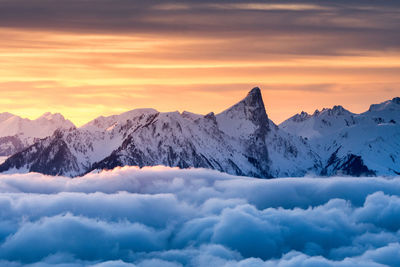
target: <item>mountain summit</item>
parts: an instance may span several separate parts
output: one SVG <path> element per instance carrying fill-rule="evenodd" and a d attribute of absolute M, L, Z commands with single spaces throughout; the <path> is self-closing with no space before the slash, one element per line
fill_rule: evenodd
<path fill-rule="evenodd" d="M 48 112 L 34 120 L 27 119 L 8 113 L 0 113 L 0 156 L 9 156 L 24 149 L 25 148 L 35 143 L 38 139 L 50 136 L 58 129 L 67 129 L 75 127 L 73 123 L 65 119 L 60 113 L 53 114 Z"/>
<path fill-rule="evenodd" d="M 36 140 L 7 159 L 0 167 L 0 172 L 38 172 L 51 175 L 78 176 L 99 169 L 110 169 L 124 165 L 146 166 L 163 165 L 184 168 L 192 167 L 213 169 L 232 174 L 264 178 L 312 175 L 350 175 L 354 176 L 391 175 L 400 175 L 400 111 L 398 98 L 371 106 L 369 111 L 359 114 L 354 114 L 339 105 L 309 114 L 305 112 L 296 115 L 277 126 L 267 116 L 260 88 L 255 87 L 240 101 L 219 114 L 210 113 L 206 115 L 195 114 L 188 112 L 159 112 L 153 109 L 138 109 L 107 117 L 99 117 L 79 128 L 72 127 L 68 122 L 63 123 L 63 128 L 58 127 L 51 136 Z M 50 126 L 64 120 L 58 115 L 46 114 L 37 121 L 51 121 Z M 12 114 L 0 114 L 0 127 L 4 121 L 15 120 Z"/>
<path fill-rule="evenodd" d="M 337 173 L 351 175 L 399 175 L 400 171 L 400 98 L 395 98 L 379 104 L 373 104 L 368 111 L 360 114 L 356 114 L 352 113 L 340 106 L 335 106 L 331 109 L 325 109 L 321 112 L 317 112 L 300 120 L 298 114 L 280 124 L 279 127 L 283 130 L 291 134 L 300 136 L 307 139 L 314 152 L 319 155 L 325 167 L 322 169 L 321 174 L 326 175 L 333 175 Z"/>
<path fill-rule="evenodd" d="M 256 131 L 264 137 L 269 129 L 269 120 L 267 115 L 265 109 L 264 103 L 262 98 L 261 91 L 257 86 L 250 91 L 244 99 L 240 101 L 236 104 L 217 115 L 217 119 L 220 129 L 230 136 L 241 136 L 248 135 Z"/>
<path fill-rule="evenodd" d="M 210 113 L 206 115 L 199 115 L 187 112 L 172 112 L 162 113 L 152 109 L 141 109 L 107 117 L 100 117 L 78 129 L 73 128 L 61 130 L 50 137 L 40 140 L 28 148 L 10 157 L 0 167 L 0 171 L 33 171 L 53 175 L 75 176 L 84 174 L 95 169 L 111 169 L 117 166 L 132 165 L 142 166 L 155 165 L 177 166 L 181 168 L 196 167 L 210 168 L 233 174 L 265 178 L 281 176 L 300 176 L 312 170 L 319 164 L 319 160 L 299 138 L 291 136 L 279 130 L 267 117 L 260 89 L 254 87 L 243 100 L 217 115 Z"/>

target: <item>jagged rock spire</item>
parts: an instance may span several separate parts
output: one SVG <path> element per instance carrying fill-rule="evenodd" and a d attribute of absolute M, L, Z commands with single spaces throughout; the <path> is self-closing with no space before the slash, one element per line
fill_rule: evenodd
<path fill-rule="evenodd" d="M 247 96 L 236 104 L 219 114 L 221 116 L 238 119 L 238 120 L 243 119 L 250 120 L 256 125 L 268 128 L 268 117 L 266 113 L 264 104 L 260 88 L 254 87 L 247 95 Z"/>

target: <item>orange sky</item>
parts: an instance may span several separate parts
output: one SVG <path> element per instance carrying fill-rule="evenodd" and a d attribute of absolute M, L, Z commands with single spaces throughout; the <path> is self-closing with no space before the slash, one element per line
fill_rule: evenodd
<path fill-rule="evenodd" d="M 0 110 L 31 118 L 35 118 L 47 111 L 62 113 L 65 117 L 80 125 L 100 115 L 111 115 L 137 108 L 152 107 L 161 111 L 187 110 L 198 113 L 219 112 L 241 99 L 255 85 L 262 89 L 268 115 L 277 123 L 302 110 L 309 112 L 339 104 L 354 112 L 364 112 L 370 104 L 380 102 L 400 95 L 400 52 L 396 43 L 390 47 L 362 47 L 363 39 L 352 41 L 338 52 L 327 44 L 340 40 L 346 43 L 347 37 L 338 37 L 337 33 L 315 35 L 305 32 L 298 35 L 286 32 L 274 35 L 240 34 L 231 33 L 221 34 L 185 34 L 156 31 L 130 31 L 126 32 L 62 30 L 39 27 L 2 26 L 0 18 L 0 93 Z M 162 10 L 182 10 L 184 6 L 164 6 Z M 286 6 L 292 13 L 297 6 Z M 269 9 L 280 9 L 283 7 L 270 5 Z M 314 6 L 299 6 L 307 10 Z M 254 5 L 254 9 L 266 7 Z M 328 46 L 331 50 L 322 52 Z"/>

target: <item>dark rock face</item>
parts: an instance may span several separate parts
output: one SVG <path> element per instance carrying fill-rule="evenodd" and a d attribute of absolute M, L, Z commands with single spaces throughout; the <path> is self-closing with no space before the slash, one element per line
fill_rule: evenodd
<path fill-rule="evenodd" d="M 96 169 L 112 169 L 118 166 L 122 166 L 129 165 L 142 167 L 146 166 L 163 165 L 174 167 L 185 168 L 193 167 L 200 168 L 206 168 L 215 169 L 223 171 L 223 169 L 214 159 L 205 157 L 205 156 L 197 152 L 192 143 L 188 142 L 182 145 L 178 151 L 173 147 L 167 144 L 164 144 L 160 139 L 159 144 L 158 151 L 143 151 L 143 149 L 135 144 L 134 138 L 130 135 L 120 147 L 100 162 L 94 163 L 92 167 L 89 171 Z"/>
<path fill-rule="evenodd" d="M 321 175 L 338 175 L 355 176 L 359 177 L 360 176 L 374 176 L 376 175 L 375 171 L 369 169 L 364 163 L 361 156 L 356 155 L 352 154 L 348 154 L 345 156 L 340 158 L 339 159 L 337 155 L 340 149 L 340 146 L 330 157 L 327 164 L 321 172 Z"/>
<path fill-rule="evenodd" d="M 400 97 L 396 97 L 392 99 L 392 102 L 396 104 L 400 105 Z"/>
<path fill-rule="evenodd" d="M 244 120 L 249 121 L 257 127 L 253 133 L 249 135 L 244 143 L 245 145 L 246 157 L 249 163 L 259 170 L 259 173 L 251 173 L 250 176 L 268 178 L 272 177 L 269 167 L 271 163 L 267 146 L 266 139 L 271 129 L 271 124 L 273 124 L 268 118 L 265 108 L 260 89 L 257 87 L 254 87 L 243 100 L 216 116 L 223 116 L 223 119 L 228 118 L 233 118 L 237 120 Z M 236 174 L 243 175 L 239 169 Z M 231 123 L 237 123 L 234 119 Z M 228 133 L 233 135 L 236 133 Z M 232 166 L 236 169 L 236 166 Z"/>
<path fill-rule="evenodd" d="M 255 125 L 259 126 L 259 130 L 261 131 L 261 134 L 265 135 L 269 129 L 269 120 L 265 108 L 260 89 L 258 87 L 254 87 L 248 94 L 244 99 L 225 111 L 223 112 L 232 117 L 237 117 L 249 120 Z"/>
<path fill-rule="evenodd" d="M 55 132 L 52 138 L 47 138 L 12 156 L 5 161 L 0 167 L 0 173 L 14 168 L 17 169 L 26 168 L 30 172 L 37 172 L 49 175 L 62 175 L 68 173 L 69 171 L 78 169 L 78 165 L 75 158 L 69 150 L 67 146 L 59 132 Z"/>
<path fill-rule="evenodd" d="M 20 139 L 16 136 L 8 136 L 4 137 L 0 137 L 0 156 L 8 156 L 16 153 L 19 152 L 24 149 L 24 145 Z"/>
<path fill-rule="evenodd" d="M 49 146 L 44 148 L 38 156 L 37 160 L 33 162 L 29 171 L 42 173 L 50 175 L 61 175 L 68 172 L 70 170 L 77 170 L 78 168 L 77 163 L 69 149 L 66 143 L 61 139 L 55 139 Z M 49 158 L 48 155 L 53 155 Z"/>
<path fill-rule="evenodd" d="M 361 157 L 353 154 L 349 154 L 346 158 L 346 159 L 339 168 L 345 174 L 351 176 L 372 176 L 376 175 L 375 171 L 370 170 L 364 163 Z"/>

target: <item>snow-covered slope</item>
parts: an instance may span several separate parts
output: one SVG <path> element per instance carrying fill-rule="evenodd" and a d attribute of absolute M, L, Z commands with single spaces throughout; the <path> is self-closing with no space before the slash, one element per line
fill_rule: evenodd
<path fill-rule="evenodd" d="M 247 97 L 232 107 L 219 114 L 210 113 L 204 116 L 192 114 L 185 112 L 181 114 L 177 112 L 158 114 L 151 123 L 132 132 L 124 141 L 120 147 L 102 161 L 94 164 L 93 168 L 111 168 L 124 165 L 161 165 L 184 167 L 202 167 L 215 169 L 234 174 L 261 177 L 274 177 L 283 175 L 296 176 L 303 175 L 312 169 L 318 160 L 315 155 L 307 156 L 307 162 L 304 161 L 304 155 L 311 152 L 305 144 L 301 143 L 299 137 L 291 138 L 281 131 L 268 119 L 259 88 L 255 88 L 249 92 Z M 277 161 L 291 163 L 284 166 Z M 267 144 L 276 142 L 273 147 Z"/>
<path fill-rule="evenodd" d="M 331 175 L 338 173 L 354 175 L 398 175 L 400 172 L 400 98 L 394 98 L 394 99 L 378 104 L 371 105 L 369 110 L 360 114 L 353 114 L 339 106 L 336 106 L 331 109 L 325 109 L 320 112 L 316 111 L 313 115 L 309 115 L 303 112 L 294 116 L 280 124 L 280 128 L 291 134 L 303 137 L 312 145 L 313 149 L 321 158 L 325 166 L 322 170 L 322 174 Z"/>
<path fill-rule="evenodd" d="M 279 125 L 279 127 L 287 132 L 306 138 L 315 138 L 323 136 L 329 134 L 346 126 L 354 125 L 354 114 L 345 109 L 341 106 L 335 106 L 331 109 L 324 108 L 322 111 L 317 110 L 311 115 L 305 112 L 304 111 L 290 118 Z"/>
<path fill-rule="evenodd" d="M 182 168 L 193 167 L 201 167 L 214 169 L 233 174 L 258 177 L 301 176 L 309 172 L 315 172 L 320 164 L 319 156 L 312 152 L 309 146 L 298 136 L 293 137 L 282 131 L 267 117 L 259 88 L 254 88 L 243 100 L 220 114 L 199 115 L 187 112 L 173 112 L 161 113 L 151 109 L 140 109 L 109 117 L 100 117 L 78 129 L 58 131 L 51 137 L 38 142 L 26 150 L 11 157 L 0 167 L 1 171 L 16 172 L 34 171 L 50 174 L 74 176 L 86 173 L 95 169 L 112 168 L 125 165 L 158 165 L 177 166 Z"/>
<path fill-rule="evenodd" d="M 75 127 L 70 121 L 65 119 L 61 114 L 55 113 L 57 114 L 46 113 L 34 120 L 31 120 L 8 113 L 0 113 L 0 156 L 9 156 L 33 144 L 39 139 L 52 135 L 57 128 L 66 129 Z"/>
<path fill-rule="evenodd" d="M 65 128 L 56 130 L 52 136 L 39 140 L 35 140 L 34 144 L 7 159 L 0 167 L 1 172 L 24 172 L 33 171 L 53 175 L 78 176 L 97 169 L 111 169 L 117 166 L 132 165 L 143 166 L 164 165 L 184 168 L 199 167 L 214 169 L 232 174 L 266 178 L 273 177 L 315 175 L 332 175 L 341 174 L 358 176 L 363 175 L 399 175 L 400 168 L 400 97 L 376 105 L 372 105 L 369 110 L 361 114 L 354 114 L 339 106 L 315 112 L 311 115 L 304 112 L 298 114 L 277 126 L 267 117 L 260 89 L 254 87 L 244 99 L 221 113 L 202 115 L 185 112 L 170 112 L 162 113 L 152 109 L 137 109 L 118 115 L 98 118 L 79 128 L 67 127 L 65 122 L 61 123 Z M 35 132 L 36 136 L 45 135 L 44 126 L 40 127 L 43 132 L 36 132 L 27 126 L 18 128 L 12 120 L 16 120 L 12 114 L 0 114 L 0 124 L 7 122 L 11 126 L 0 128 L 14 136 L 4 136 L 17 147 L 25 147 L 27 143 L 13 137 Z M 43 126 L 56 115 L 47 114 L 37 120 Z M 57 121 L 61 122 L 63 118 L 58 117 Z"/>

